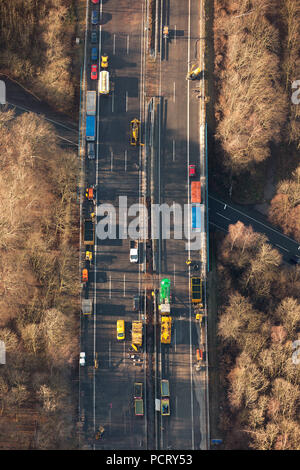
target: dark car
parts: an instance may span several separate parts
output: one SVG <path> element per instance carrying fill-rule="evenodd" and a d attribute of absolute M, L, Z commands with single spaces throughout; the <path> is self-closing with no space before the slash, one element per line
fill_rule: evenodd
<path fill-rule="evenodd" d="M 91 42 L 92 44 L 96 44 L 98 41 L 98 33 L 96 31 L 92 31 L 91 34 Z"/>
<path fill-rule="evenodd" d="M 289 261 L 291 262 L 289 263 L 296 264 L 300 264 L 300 257 L 296 256 L 292 256 Z"/>
<path fill-rule="evenodd" d="M 144 302 L 144 296 L 141 296 L 137 295 L 133 297 L 133 310 L 135 311 L 139 311 L 143 310 Z"/>
<path fill-rule="evenodd" d="M 94 143 L 90 142 L 88 142 L 87 145 L 87 155 L 89 159 L 95 159 L 95 147 Z"/>
<path fill-rule="evenodd" d="M 95 47 L 94 46 L 91 50 L 91 60 L 93 61 L 97 61 L 98 57 L 98 49 Z"/>
<path fill-rule="evenodd" d="M 93 9 L 91 16 L 91 22 L 93 25 L 97 25 L 98 23 L 98 12 L 94 10 Z"/>

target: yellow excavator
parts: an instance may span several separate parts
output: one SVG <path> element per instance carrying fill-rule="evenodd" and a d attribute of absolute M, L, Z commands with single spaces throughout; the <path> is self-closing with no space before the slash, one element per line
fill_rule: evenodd
<path fill-rule="evenodd" d="M 199 77 L 201 73 L 201 68 L 194 65 L 188 73 L 186 77 L 187 80 L 196 80 L 194 79 L 200 78 Z"/>
<path fill-rule="evenodd" d="M 139 137 L 140 124 L 141 124 L 139 120 L 135 118 L 130 123 L 130 144 L 134 146 L 138 145 Z"/>

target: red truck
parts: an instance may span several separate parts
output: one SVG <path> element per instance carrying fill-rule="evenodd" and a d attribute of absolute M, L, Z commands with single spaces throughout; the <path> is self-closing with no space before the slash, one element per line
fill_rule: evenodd
<path fill-rule="evenodd" d="M 201 185 L 200 181 L 192 181 L 191 184 L 191 203 L 201 203 Z"/>

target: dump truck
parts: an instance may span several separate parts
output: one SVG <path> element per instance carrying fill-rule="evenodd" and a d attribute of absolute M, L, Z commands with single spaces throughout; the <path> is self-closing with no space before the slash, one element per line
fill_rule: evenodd
<path fill-rule="evenodd" d="M 162 416 L 169 416 L 170 414 L 170 407 L 169 398 L 165 398 L 161 399 L 161 412 Z"/>
<path fill-rule="evenodd" d="M 133 321 L 132 324 L 132 344 L 138 347 L 141 346 L 142 346 L 142 337 L 143 333 L 142 328 L 143 326 L 141 321 Z"/>
<path fill-rule="evenodd" d="M 141 383 L 134 383 L 134 399 L 142 399 L 143 393 L 143 384 Z"/>
<path fill-rule="evenodd" d="M 87 91 L 86 96 L 86 114 L 89 115 L 95 116 L 96 114 L 96 91 Z"/>
<path fill-rule="evenodd" d="M 91 218 L 87 218 L 89 219 L 84 219 L 83 227 L 84 237 L 84 245 L 94 245 L 94 224 Z"/>
<path fill-rule="evenodd" d="M 191 277 L 191 295 L 192 303 L 198 303 L 201 307 L 203 306 L 202 293 L 202 279 L 199 277 Z"/>
<path fill-rule="evenodd" d="M 88 269 L 84 268 L 82 271 L 82 282 L 87 282 L 88 280 Z"/>
<path fill-rule="evenodd" d="M 201 185 L 200 181 L 192 181 L 191 184 L 191 203 L 201 203 Z"/>
<path fill-rule="evenodd" d="M 169 397 L 169 380 L 163 379 L 161 381 L 161 396 L 162 398 L 167 397 Z"/>
<path fill-rule="evenodd" d="M 134 146 L 135 146 L 138 144 L 139 140 L 139 136 L 140 124 L 141 124 L 139 120 L 135 118 L 130 123 L 130 144 Z"/>
<path fill-rule="evenodd" d="M 134 399 L 134 403 L 135 413 L 136 416 L 143 416 L 144 414 L 143 399 L 139 398 L 135 398 L 137 399 Z"/>
<path fill-rule="evenodd" d="M 133 263 L 137 263 L 139 259 L 139 255 L 138 250 L 139 247 L 138 240 L 131 240 L 130 243 L 130 262 Z"/>
<path fill-rule="evenodd" d="M 168 344 L 172 343 L 171 342 L 171 326 L 172 320 L 171 316 L 162 316 L 161 319 L 161 343 Z"/>
<path fill-rule="evenodd" d="M 91 299 L 83 299 L 82 302 L 82 314 L 87 315 L 93 314 L 92 313 L 93 307 L 93 303 Z"/>

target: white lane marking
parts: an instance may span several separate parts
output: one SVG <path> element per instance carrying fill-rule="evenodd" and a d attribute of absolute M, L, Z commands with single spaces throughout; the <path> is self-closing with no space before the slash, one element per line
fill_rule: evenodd
<path fill-rule="evenodd" d="M 176 352 L 177 347 L 176 334 L 176 330 L 175 328 L 174 334 L 174 338 L 175 352 Z"/>
<path fill-rule="evenodd" d="M 114 111 L 114 91 L 112 91 L 112 114 Z"/>
<path fill-rule="evenodd" d="M 127 35 L 127 56 L 129 53 L 129 35 Z"/>
<path fill-rule="evenodd" d="M 125 171 L 127 171 L 127 150 L 125 150 L 125 160 L 124 158 L 125 162 Z"/>
<path fill-rule="evenodd" d="M 113 55 L 115 55 L 116 45 L 116 36 L 114 33 L 113 38 Z"/>
<path fill-rule="evenodd" d="M 177 32 L 177 25 L 175 25 L 174 38 L 174 43 L 176 46 Z"/>
<path fill-rule="evenodd" d="M 174 81 L 173 88 L 173 101 L 175 104 L 176 100 L 176 85 Z"/>
<path fill-rule="evenodd" d="M 113 171 L 113 151 L 111 151 L 111 171 Z"/>
<path fill-rule="evenodd" d="M 173 150 L 172 148 L 173 156 L 173 161 L 175 161 L 175 141 L 173 138 Z"/>
<path fill-rule="evenodd" d="M 176 266 L 174 263 L 174 287 L 176 284 L 176 279 L 175 274 L 176 270 Z"/>
<path fill-rule="evenodd" d="M 124 273 L 123 282 L 123 297 L 127 296 L 126 295 L 126 276 Z"/>
<path fill-rule="evenodd" d="M 102 0 L 101 0 L 100 5 L 100 17 L 102 20 L 103 9 L 103 5 Z"/>
<path fill-rule="evenodd" d="M 230 221 L 231 219 L 226 217 L 223 215 L 217 212 L 216 213 L 216 214 L 224 218 L 225 218 L 225 219 Z"/>
<path fill-rule="evenodd" d="M 109 298 L 111 298 L 111 274 L 109 277 Z"/>
<path fill-rule="evenodd" d="M 276 246 L 288 252 L 289 252 L 289 250 L 285 248 L 278 244 L 275 244 Z"/>
<path fill-rule="evenodd" d="M 111 343 L 109 340 L 109 367 L 111 367 Z"/>
<path fill-rule="evenodd" d="M 125 104 L 126 102 L 125 107 L 127 113 L 128 110 L 128 91 L 126 91 L 126 95 Z"/>
<path fill-rule="evenodd" d="M 125 340 L 123 343 L 123 356 L 124 362 L 123 360 L 124 367 L 126 364 L 126 355 L 125 344 Z"/>

